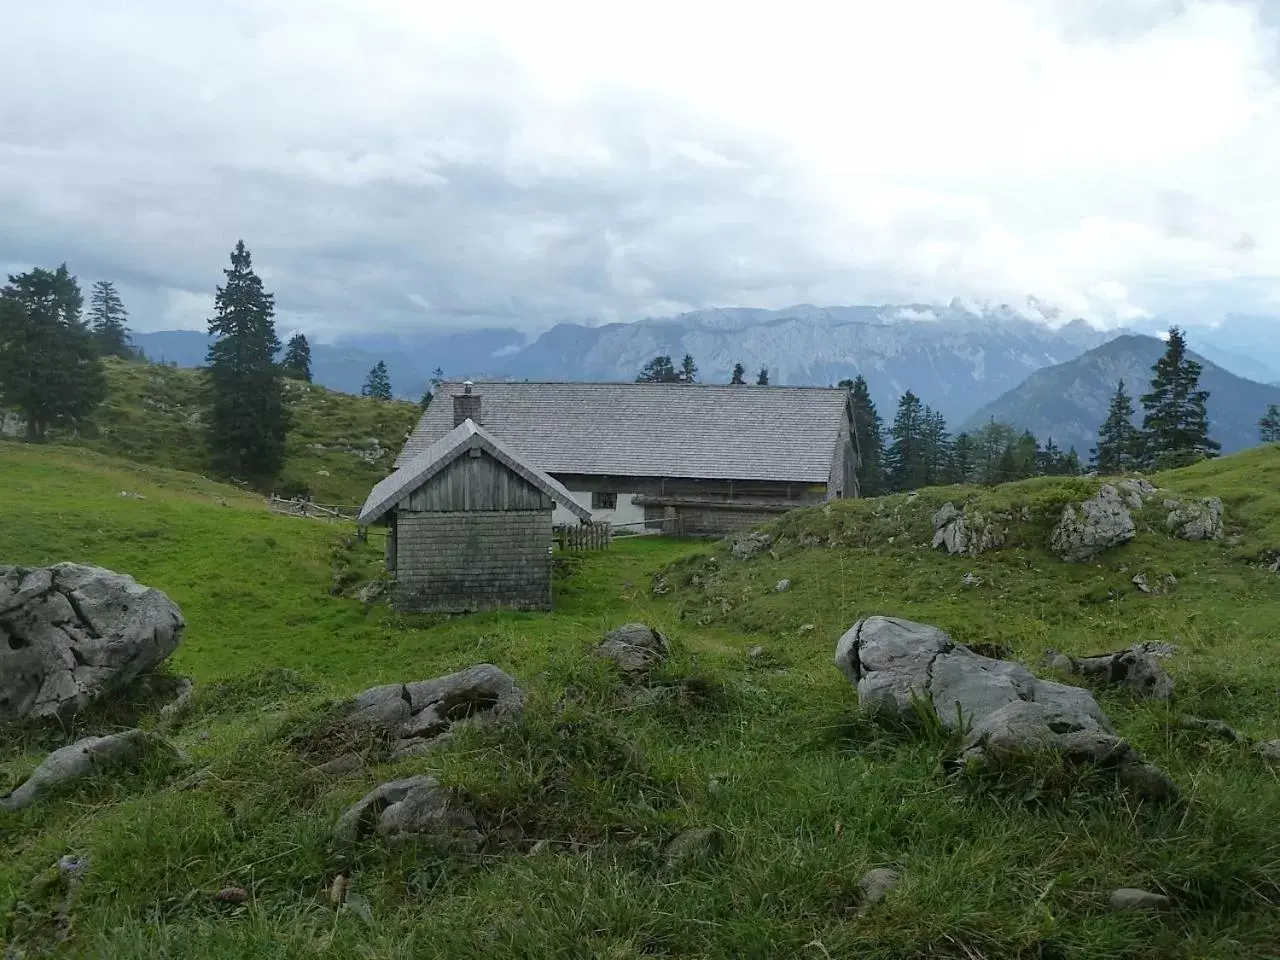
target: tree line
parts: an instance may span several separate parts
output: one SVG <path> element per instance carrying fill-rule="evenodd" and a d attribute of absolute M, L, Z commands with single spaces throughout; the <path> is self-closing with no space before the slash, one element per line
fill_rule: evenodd
<path fill-rule="evenodd" d="M 656 356 L 645 364 L 635 378 L 635 382 L 696 384 L 698 368 L 692 356 L 686 353 L 677 369 L 669 355 Z M 746 367 L 741 363 L 735 363 L 729 383 L 735 385 L 745 385 Z M 757 374 L 756 385 L 769 386 L 769 369 L 763 366 Z"/>

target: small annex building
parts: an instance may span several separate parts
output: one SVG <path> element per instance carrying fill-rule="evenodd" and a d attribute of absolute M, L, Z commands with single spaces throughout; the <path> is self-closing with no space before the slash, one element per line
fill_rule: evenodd
<path fill-rule="evenodd" d="M 552 605 L 552 519 L 557 507 L 581 521 L 590 520 L 590 511 L 580 506 L 560 483 L 529 463 L 468 418 L 419 452 L 374 487 L 357 519 L 362 526 L 383 522 L 388 526 L 386 561 L 393 578 L 392 605 L 405 612 L 470 612 L 494 610 L 550 610 Z"/>

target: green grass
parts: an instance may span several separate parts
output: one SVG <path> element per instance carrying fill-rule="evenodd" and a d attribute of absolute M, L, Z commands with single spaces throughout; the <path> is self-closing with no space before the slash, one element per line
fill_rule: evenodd
<path fill-rule="evenodd" d="M 287 443 L 285 463 L 275 489 L 288 497 L 308 492 L 316 503 L 359 505 L 376 482 L 390 472 L 392 462 L 421 412 L 417 405 L 401 401 L 381 402 L 340 393 L 300 381 L 285 381 L 294 421 Z M 99 452 L 149 464 L 200 473 L 209 469 L 202 419 L 206 409 L 204 375 L 200 370 L 106 358 L 108 397 L 77 437 L 55 436 L 57 442 L 78 444 Z"/>
<path fill-rule="evenodd" d="M 1244 749 L 1169 731 L 1168 708 L 1099 693 L 1121 731 L 1176 778 L 1185 798 L 1176 806 L 1144 807 L 1102 780 L 948 781 L 940 765 L 945 739 L 874 724 L 856 712 L 856 695 L 830 663 L 835 640 L 857 617 L 880 612 L 941 624 L 963 641 L 1001 641 L 1032 663 L 1045 648 L 1095 652 L 1150 638 L 1176 641 L 1177 710 L 1221 718 L 1256 736 L 1280 736 L 1280 579 L 1252 561 L 1280 542 L 1280 450 L 1254 451 L 1158 478 L 1184 494 L 1223 496 L 1234 541 L 1186 545 L 1152 528 L 1096 564 L 1062 565 L 1041 548 L 1046 523 L 1063 499 L 1092 482 L 1039 481 L 987 491 L 942 490 L 808 510 L 779 519 L 777 556 L 733 562 L 721 546 L 634 539 L 574 561 L 557 582 L 555 613 L 408 618 L 329 594 L 337 571 L 370 572 L 380 543 L 347 545 L 346 528 L 267 514 L 259 503 L 190 475 L 132 466 L 80 450 L 0 446 L 0 538 L 6 562 L 92 561 L 125 571 L 173 595 L 191 624 L 172 668 L 197 679 L 197 714 L 175 736 L 205 778 L 193 785 L 183 772 L 150 767 L 91 783 L 0 821 L 0 940 L 41 952 L 57 942 L 64 889 L 48 870 L 64 853 L 89 854 L 93 867 L 72 901 L 66 955 L 114 957 L 779 957 L 1132 958 L 1280 956 L 1280 791 L 1276 773 Z M 374 765 L 347 782 L 316 778 L 310 764 L 343 747 L 324 737 L 327 700 L 380 682 L 425 678 L 487 660 L 515 675 L 531 700 L 518 727 L 471 732 L 428 758 Z M 460 790 L 494 840 L 482 855 L 442 857 L 422 849 L 335 845 L 329 832 L 340 811 L 378 782 L 426 771 Z M 606 628 L 640 618 L 670 634 L 677 652 L 655 681 L 675 691 L 643 706 L 589 650 Z M 1017 515 L 1009 548 L 971 560 L 928 551 L 929 516 L 945 498 Z M 662 843 L 688 825 L 717 827 L 726 841 L 718 854 L 681 870 L 663 866 Z M 51 732 L 0 748 L 0 787 L 19 779 L 60 736 Z M 1163 914 L 1112 914 L 1105 896 L 1119 885 L 1163 890 L 1175 903 Z M 859 916 L 857 879 L 872 866 L 898 867 L 906 878 L 883 905 Z M 370 906 L 371 922 L 329 909 L 324 891 L 339 873 Z M 1139 569 L 1180 581 L 1168 596 L 1140 595 L 1129 581 Z M 212 893 L 232 884 L 250 891 L 247 905 L 217 905 Z M 655 599 L 651 577 L 664 569 L 674 589 Z M 546 853 L 527 855 L 535 839 L 552 841 Z M 970 569 L 985 582 L 973 589 L 960 582 Z M 821 535 L 822 546 L 800 548 L 803 535 Z M 789 593 L 771 592 L 780 577 L 794 581 Z"/>

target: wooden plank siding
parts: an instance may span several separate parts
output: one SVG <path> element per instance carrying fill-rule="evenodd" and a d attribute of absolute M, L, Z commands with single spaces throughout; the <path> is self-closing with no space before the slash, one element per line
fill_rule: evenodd
<path fill-rule="evenodd" d="M 413 513 L 465 511 L 519 511 L 552 509 L 552 501 L 544 493 L 484 451 L 473 450 L 467 455 L 460 456 L 402 501 L 401 508 Z"/>
<path fill-rule="evenodd" d="M 397 609 L 412 612 L 466 612 L 492 610 L 550 610 L 552 599 L 551 572 L 551 509 L 530 510 L 396 512 L 397 572 L 393 598 Z"/>

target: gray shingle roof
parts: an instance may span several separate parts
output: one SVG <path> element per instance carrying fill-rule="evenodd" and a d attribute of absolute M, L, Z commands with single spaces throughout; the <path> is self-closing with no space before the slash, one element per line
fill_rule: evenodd
<path fill-rule="evenodd" d="M 466 421 L 424 448 L 374 487 L 361 510 L 358 521 L 361 525 L 374 522 L 451 462 L 471 449 L 479 447 L 571 511 L 582 520 L 590 520 L 590 511 L 577 503 L 567 489 L 556 480 L 525 461 L 501 442 L 470 420 Z"/>
<path fill-rule="evenodd" d="M 547 473 L 750 480 L 815 483 L 828 481 L 848 399 L 844 389 L 632 383 L 555 383 L 493 382 L 476 384 L 472 390 L 482 397 L 481 424 L 532 463 Z M 396 462 L 402 464 L 452 429 L 454 395 L 463 392 L 463 384 L 445 383 L 417 425 Z"/>

